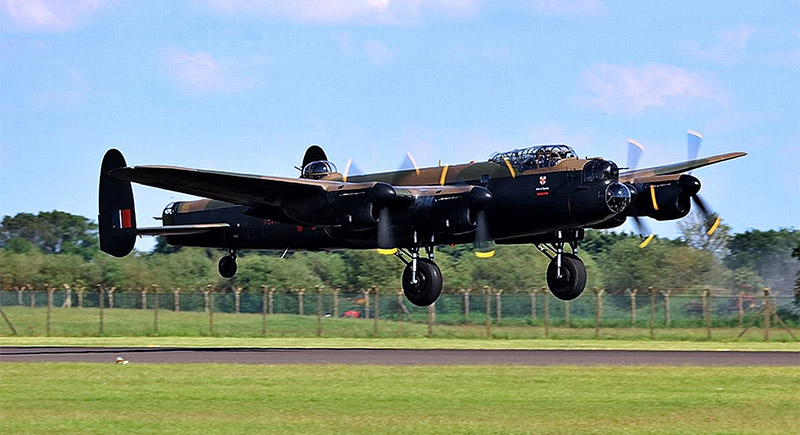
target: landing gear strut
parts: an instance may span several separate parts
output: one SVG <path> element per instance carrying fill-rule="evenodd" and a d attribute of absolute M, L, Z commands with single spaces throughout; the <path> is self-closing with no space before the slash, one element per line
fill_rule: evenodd
<path fill-rule="evenodd" d="M 441 293 L 442 287 L 442 274 L 440 269 L 433 260 L 434 254 L 433 237 L 430 245 L 425 246 L 425 250 L 428 258 L 419 258 L 420 247 L 417 241 L 417 235 L 415 232 L 414 237 L 415 246 L 406 250 L 398 250 L 396 256 L 407 265 L 402 273 L 402 285 L 405 296 L 411 303 L 417 306 L 428 306 L 432 304 L 437 300 Z M 410 260 L 405 259 L 406 255 Z"/>
<path fill-rule="evenodd" d="M 237 270 L 236 255 L 237 251 L 233 249 L 229 250 L 229 255 L 222 257 L 219 262 L 218 267 L 219 274 L 225 279 L 231 278 L 236 275 Z"/>
<path fill-rule="evenodd" d="M 536 244 L 536 247 L 546 256 L 551 259 L 546 274 L 548 286 L 552 294 L 557 298 L 561 300 L 567 301 L 575 299 L 581 295 L 586 285 L 587 275 L 585 266 L 581 259 L 577 256 L 578 250 L 578 240 L 573 240 L 568 242 L 572 249 L 572 253 L 564 253 L 564 243 L 563 232 L 559 231 L 556 234 L 556 241 L 550 244 Z"/>

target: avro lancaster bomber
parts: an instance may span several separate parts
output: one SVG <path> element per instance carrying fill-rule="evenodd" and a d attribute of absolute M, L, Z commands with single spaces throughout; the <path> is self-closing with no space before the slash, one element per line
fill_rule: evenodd
<path fill-rule="evenodd" d="M 313 145 L 306 150 L 298 179 L 162 166 L 128 167 L 122 154 L 114 148 L 106 152 L 102 163 L 99 185 L 99 226 L 101 250 L 118 258 L 130 254 L 138 235 L 160 235 L 173 245 L 221 248 L 229 251 L 219 262 L 219 275 L 230 279 L 236 272 L 239 249 L 282 250 L 378 249 L 378 253 L 397 256 L 405 265 L 401 281 L 406 298 L 415 305 L 426 306 L 436 301 L 442 290 L 442 272 L 433 260 L 436 245 L 474 243 L 475 255 L 484 259 L 494 255 L 495 244 L 532 244 L 551 260 L 545 274 L 552 295 L 563 300 L 574 300 L 585 290 L 587 274 L 578 249 L 586 228 L 604 229 L 620 226 L 631 216 L 641 229 L 643 216 L 663 220 L 679 219 L 689 214 L 692 199 L 705 216 L 712 216 L 698 195 L 700 181 L 685 171 L 746 155 L 740 152 L 699 159 L 690 155 L 689 161 L 646 169 L 621 171 L 614 162 L 600 158 L 580 159 L 571 147 L 559 144 L 534 146 L 495 154 L 487 161 L 354 176 L 339 172 L 320 147 Z M 163 211 L 161 227 L 137 228 L 131 182 L 208 198 L 170 203 Z M 720 223 L 709 218 L 710 233 Z"/>

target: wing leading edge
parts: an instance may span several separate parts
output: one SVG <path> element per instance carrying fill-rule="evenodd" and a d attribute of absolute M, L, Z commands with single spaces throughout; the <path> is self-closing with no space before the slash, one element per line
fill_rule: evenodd
<path fill-rule="evenodd" d="M 741 152 L 734 152 L 710 157 L 661 166 L 630 171 L 620 174 L 619 181 L 628 182 L 632 182 L 638 179 L 655 176 L 679 174 L 698 168 L 747 155 L 747 153 Z"/>

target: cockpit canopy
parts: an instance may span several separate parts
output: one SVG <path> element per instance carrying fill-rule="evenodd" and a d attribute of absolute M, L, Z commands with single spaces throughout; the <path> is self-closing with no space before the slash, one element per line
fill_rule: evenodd
<path fill-rule="evenodd" d="M 301 178 L 314 179 L 320 179 L 332 173 L 337 173 L 337 168 L 332 162 L 325 160 L 320 160 L 318 161 L 314 161 L 307 164 L 303 167 L 301 174 Z"/>
<path fill-rule="evenodd" d="M 505 165 L 507 161 L 516 171 L 520 172 L 532 169 L 545 168 L 554 166 L 560 161 L 564 159 L 578 159 L 577 155 L 570 146 L 562 144 L 553 144 L 551 145 L 537 145 L 526 148 L 513 150 L 507 152 L 497 153 L 491 156 L 490 161 Z"/>

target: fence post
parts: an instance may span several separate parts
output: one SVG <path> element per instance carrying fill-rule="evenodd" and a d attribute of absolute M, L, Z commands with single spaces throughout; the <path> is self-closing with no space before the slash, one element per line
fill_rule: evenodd
<path fill-rule="evenodd" d="M 428 306 L 428 338 L 432 338 L 433 336 L 433 326 L 435 315 L 435 302 Z"/>
<path fill-rule="evenodd" d="M 503 290 L 499 288 L 496 292 L 495 296 L 496 300 L 496 323 L 499 327 L 500 326 L 502 322 L 502 299 L 501 294 L 502 296 Z"/>
<path fill-rule="evenodd" d="M 204 291 L 203 290 L 204 302 L 204 309 L 206 313 L 208 313 L 210 309 L 210 300 L 209 302 L 210 297 L 210 293 L 211 285 L 208 285 Z"/>
<path fill-rule="evenodd" d="M 566 327 L 570 327 L 570 305 L 569 301 L 564 301 L 564 315 L 565 325 Z"/>
<path fill-rule="evenodd" d="M 213 336 L 214 334 L 214 320 L 213 316 L 214 312 L 214 289 L 212 285 L 208 285 L 206 295 L 207 293 L 208 303 L 209 325 L 209 334 Z"/>
<path fill-rule="evenodd" d="M 269 290 L 268 299 L 268 313 L 271 315 L 275 314 L 274 313 L 274 294 L 276 289 L 274 287 Z"/>
<path fill-rule="evenodd" d="M 71 308 L 72 304 L 71 297 L 71 289 L 69 285 L 67 284 L 63 284 L 62 287 L 64 288 L 65 292 L 65 296 L 64 301 L 61 308 Z"/>
<path fill-rule="evenodd" d="M 46 336 L 50 336 L 51 332 L 51 312 L 53 301 L 53 293 L 54 287 L 48 284 L 47 289 L 47 301 L 46 324 Z"/>
<path fill-rule="evenodd" d="M 315 285 L 315 290 L 317 297 L 317 337 L 320 337 L 322 333 L 322 291 L 320 285 Z"/>
<path fill-rule="evenodd" d="M 173 290 L 173 295 L 174 309 L 175 313 L 180 311 L 180 288 L 177 288 Z"/>
<path fill-rule="evenodd" d="M 23 294 L 26 288 L 25 286 L 20 287 L 15 287 L 15 289 L 17 293 L 17 301 L 19 306 L 23 306 L 24 305 Z"/>
<path fill-rule="evenodd" d="M 82 287 L 82 286 L 77 289 L 78 299 L 78 308 L 83 308 L 84 304 L 83 303 L 83 298 L 85 290 L 85 287 Z"/>
<path fill-rule="evenodd" d="M 336 288 L 333 292 L 333 317 L 338 319 L 339 315 L 339 301 L 338 297 L 340 289 Z"/>
<path fill-rule="evenodd" d="M 304 298 L 305 288 L 303 288 L 298 291 L 298 313 L 301 317 L 302 316 L 304 315 Z"/>
<path fill-rule="evenodd" d="M 147 305 L 147 288 L 145 287 L 143 287 L 141 291 L 142 310 L 145 310 Z"/>
<path fill-rule="evenodd" d="M 744 293 L 741 289 L 737 297 L 737 304 L 738 320 L 738 324 L 740 327 L 743 325 L 744 315 L 744 305 L 743 301 L 744 297 Z"/>
<path fill-rule="evenodd" d="M 377 337 L 378 336 L 379 318 L 379 287 L 373 287 L 374 297 L 374 314 L 373 312 L 374 320 L 374 328 L 373 335 Z"/>
<path fill-rule="evenodd" d="M 484 293 L 486 298 L 485 315 L 485 330 L 486 338 L 491 338 L 491 294 L 489 286 L 484 286 Z"/>
<path fill-rule="evenodd" d="M 364 319 L 368 319 L 370 315 L 370 302 L 369 297 L 370 289 L 368 288 L 364 288 L 366 289 L 362 289 L 363 298 L 364 314 Z"/>
<path fill-rule="evenodd" d="M 706 287 L 703 292 L 704 300 L 704 311 L 705 323 L 707 331 L 707 339 L 710 341 L 712 337 L 712 330 L 711 332 L 712 324 L 711 311 L 710 288 Z"/>
<path fill-rule="evenodd" d="M 104 331 L 104 312 L 103 308 L 104 304 L 104 295 L 103 288 L 102 284 L 98 284 L 97 286 L 99 298 L 98 302 L 99 314 L 99 324 L 98 335 L 103 335 Z"/>
<path fill-rule="evenodd" d="M 261 334 L 266 336 L 266 321 L 268 309 L 267 288 L 266 284 L 261 286 L 262 292 L 262 327 Z"/>
<path fill-rule="evenodd" d="M 469 300 L 469 296 L 470 290 L 468 289 L 461 289 L 462 295 L 463 293 L 464 316 L 464 322 L 465 324 L 469 324 L 469 307 L 470 309 Z"/>
<path fill-rule="evenodd" d="M 531 316 L 531 320 L 532 322 L 536 320 L 537 316 L 536 309 L 536 296 L 537 290 L 534 289 L 529 292 L 530 294 L 530 303 L 531 311 L 530 309 Z"/>
<path fill-rule="evenodd" d="M 159 311 L 159 294 L 157 285 L 152 285 L 153 293 L 153 304 L 154 326 L 154 334 L 157 335 L 158 333 L 158 329 L 159 317 L 158 319 Z"/>
<path fill-rule="evenodd" d="M 636 328 L 636 296 L 638 292 L 638 289 L 632 289 L 634 290 L 630 290 L 630 301 L 631 315 L 631 319 L 632 327 Z"/>
<path fill-rule="evenodd" d="M 595 294 L 596 303 L 595 328 L 595 338 L 599 339 L 601 335 L 600 331 L 600 327 L 602 319 L 602 298 L 603 290 L 594 286 L 593 291 Z"/>
<path fill-rule="evenodd" d="M 670 299 L 670 297 L 672 290 L 667 290 L 665 291 L 661 291 L 661 293 L 664 297 L 665 322 L 665 326 L 669 326 L 671 322 Z"/>
<path fill-rule="evenodd" d="M 549 292 L 546 286 L 542 286 L 542 290 L 544 301 L 544 326 L 545 338 L 549 338 L 550 332 L 550 320 L 549 316 L 550 312 L 549 305 Z"/>
<path fill-rule="evenodd" d="M 763 311 L 764 321 L 764 341 L 766 342 L 770 340 L 770 321 L 771 305 L 770 290 L 767 286 L 763 289 L 764 295 L 764 307 Z"/>
<path fill-rule="evenodd" d="M 648 289 L 650 297 L 650 305 L 649 309 L 650 315 L 649 321 L 650 339 L 654 341 L 655 335 L 654 327 L 655 315 L 655 299 L 656 291 L 653 287 L 649 287 Z"/>
<path fill-rule="evenodd" d="M 242 287 L 241 286 L 237 286 L 234 290 L 235 308 L 235 314 L 240 314 L 240 307 Z"/>
<path fill-rule="evenodd" d="M 29 285 L 30 291 L 29 303 L 31 308 L 35 308 L 35 291 L 33 287 Z"/>

